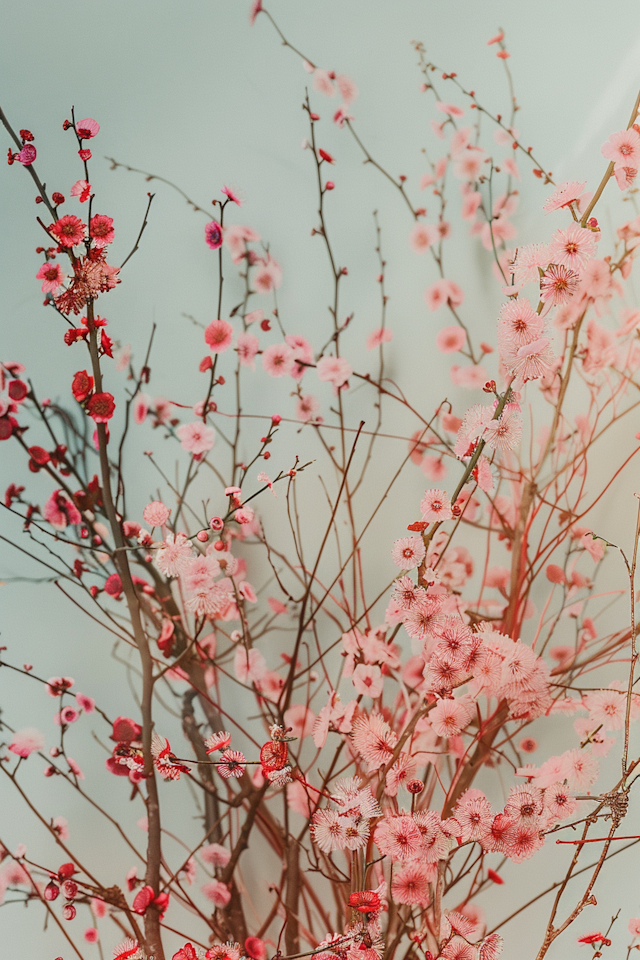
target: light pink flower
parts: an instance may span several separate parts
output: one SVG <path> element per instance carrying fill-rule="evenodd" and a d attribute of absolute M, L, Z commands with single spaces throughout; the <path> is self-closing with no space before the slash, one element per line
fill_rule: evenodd
<path fill-rule="evenodd" d="M 418 254 L 425 253 L 439 238 L 439 233 L 436 227 L 432 225 L 418 222 L 414 226 L 409 235 L 409 244 L 412 250 Z"/>
<path fill-rule="evenodd" d="M 453 171 L 456 178 L 464 181 L 473 182 L 477 181 L 482 171 L 486 159 L 486 155 L 484 151 L 478 148 L 472 147 L 468 147 L 460 156 L 455 163 L 453 167 Z"/>
<path fill-rule="evenodd" d="M 264 657 L 260 651 L 254 648 L 248 650 L 240 643 L 236 650 L 234 661 L 234 668 L 236 676 L 242 683 L 251 684 L 260 681 L 265 675 L 267 668 L 266 662 Z"/>
<path fill-rule="evenodd" d="M 238 335 L 236 346 L 239 361 L 241 365 L 248 366 L 255 370 L 254 359 L 259 350 L 259 340 L 255 335 L 244 332 Z"/>
<path fill-rule="evenodd" d="M 464 115 L 464 111 L 459 106 L 441 101 L 436 101 L 435 106 L 439 111 L 453 117 L 460 118 Z"/>
<path fill-rule="evenodd" d="M 423 521 L 432 522 L 439 522 L 451 519 L 453 515 L 451 509 L 451 503 L 446 493 L 441 490 L 435 489 L 426 491 L 425 495 L 420 505 L 421 512 Z"/>
<path fill-rule="evenodd" d="M 203 861 L 213 866 L 225 867 L 231 858 L 230 852 L 224 847 L 217 843 L 212 843 L 203 847 L 200 851 L 200 855 Z"/>
<path fill-rule="evenodd" d="M 413 536 L 399 539 L 395 541 L 392 551 L 392 559 L 395 564 L 402 569 L 407 570 L 413 569 L 421 563 L 425 556 L 425 548 L 424 543 L 421 537 Z"/>
<path fill-rule="evenodd" d="M 211 450 L 214 445 L 216 436 L 214 428 L 199 421 L 181 425 L 177 428 L 176 433 L 181 442 L 182 448 L 198 456 Z"/>
<path fill-rule="evenodd" d="M 43 749 L 45 745 L 45 737 L 41 732 L 34 728 L 26 728 L 13 734 L 9 743 L 9 750 L 15 754 L 22 758 L 26 758 L 33 752 L 39 751 Z"/>
<path fill-rule="evenodd" d="M 184 534 L 179 533 L 176 535 L 168 534 L 162 546 L 156 553 L 155 560 L 157 567 L 165 576 L 172 577 L 178 576 L 193 557 L 193 553 L 191 544 Z"/>
<path fill-rule="evenodd" d="M 380 328 L 373 332 L 367 337 L 366 344 L 367 350 L 371 350 L 380 346 L 384 343 L 391 342 L 393 335 L 392 331 L 386 328 Z"/>
<path fill-rule="evenodd" d="M 343 386 L 351 375 L 353 371 L 351 366 L 346 359 L 342 357 L 324 356 L 318 361 L 316 369 L 319 380 L 323 382 L 331 382 L 338 389 Z"/>
<path fill-rule="evenodd" d="M 262 365 L 265 371 L 271 376 L 277 378 L 290 374 L 294 359 L 292 349 L 285 343 L 271 345 L 262 354 Z"/>
<path fill-rule="evenodd" d="M 547 244 L 533 243 L 519 248 L 513 267 L 515 282 L 519 285 L 523 285 L 529 282 L 540 282 L 540 269 L 545 270 L 551 260 Z"/>
<path fill-rule="evenodd" d="M 220 318 L 211 322 L 206 328 L 204 334 L 205 341 L 213 353 L 221 353 L 225 351 L 230 347 L 233 337 L 233 326 Z"/>
<path fill-rule="evenodd" d="M 582 194 L 587 182 L 580 183 L 575 181 L 561 183 L 546 201 L 543 207 L 544 212 L 547 213 L 563 208 L 578 200 Z"/>
<path fill-rule="evenodd" d="M 455 282 L 445 279 L 440 279 L 425 291 L 425 301 L 431 311 L 435 311 L 445 304 L 449 303 L 454 307 L 461 305 L 464 299 L 464 295 L 461 289 Z"/>
<path fill-rule="evenodd" d="M 384 683 L 380 667 L 376 665 L 361 664 L 355 668 L 352 678 L 352 682 L 358 694 L 376 699 L 382 694 Z"/>
<path fill-rule="evenodd" d="M 465 727 L 473 714 L 474 707 L 468 697 L 466 700 L 446 699 L 439 700 L 429 716 L 432 727 L 438 736 L 447 738 L 458 735 Z"/>
<path fill-rule="evenodd" d="M 308 394 L 297 398 L 296 403 L 296 417 L 303 422 L 313 421 L 317 419 L 317 414 L 320 408 L 319 402 L 315 396 Z"/>
<path fill-rule="evenodd" d="M 220 192 L 227 196 L 229 200 L 241 207 L 243 200 L 238 190 L 228 185 L 224 185 Z"/>
<path fill-rule="evenodd" d="M 614 174 L 617 184 L 622 191 L 626 190 L 633 185 L 637 176 L 638 170 L 636 167 L 628 166 L 620 166 L 616 165 L 614 169 Z"/>
<path fill-rule="evenodd" d="M 354 102 L 357 97 L 359 92 L 357 86 L 351 78 L 345 75 L 338 75 L 336 78 L 336 82 L 339 92 L 344 104 L 347 106 Z"/>
<path fill-rule="evenodd" d="M 405 815 L 386 817 L 378 823 L 374 836 L 375 842 L 382 853 L 390 857 L 392 861 L 405 861 L 414 859 L 422 847 L 422 835 L 412 817 Z"/>
<path fill-rule="evenodd" d="M 549 256 L 551 261 L 557 264 L 561 264 L 576 272 L 580 271 L 588 261 L 594 257 L 597 251 L 596 235 L 591 230 L 583 228 L 576 224 L 573 224 L 567 228 L 558 230 L 553 236 L 549 249 Z"/>
<path fill-rule="evenodd" d="M 318 69 L 313 70 L 313 86 L 315 90 L 329 97 L 333 97 L 336 91 L 332 81 L 327 70 Z"/>
<path fill-rule="evenodd" d="M 603 156 L 613 162 L 617 166 L 628 166 L 638 169 L 640 165 L 640 136 L 635 129 L 631 128 L 612 134 L 602 147 L 601 152 Z"/>
<path fill-rule="evenodd" d="M 231 894 L 226 884 L 216 880 L 208 882 L 201 887 L 201 891 L 207 899 L 213 902 L 218 909 L 224 909 L 229 903 L 231 898 Z"/>
<path fill-rule="evenodd" d="M 520 443 L 522 436 L 522 416 L 516 411 L 509 411 L 505 410 L 499 419 L 493 419 L 487 424 L 483 435 L 488 446 L 502 452 L 515 449 Z"/>
<path fill-rule="evenodd" d="M 376 770 L 384 763 L 388 763 L 398 739 L 396 732 L 392 731 L 387 722 L 378 714 L 372 714 L 369 716 L 363 715 L 354 722 L 352 736 L 354 749 L 368 764 L 371 771 Z"/>
<path fill-rule="evenodd" d="M 301 740 L 312 734 L 316 718 L 316 714 L 303 703 L 294 704 L 285 711 L 284 718 L 286 727 L 291 727 L 292 731 L 291 735 Z"/>
<path fill-rule="evenodd" d="M 419 904 L 426 907 L 430 901 L 429 885 L 433 880 L 433 870 L 428 864 L 416 863 L 410 863 L 394 874 L 392 884 L 391 891 L 393 902 L 404 904 Z"/>
<path fill-rule="evenodd" d="M 160 527 L 166 524 L 170 515 L 171 511 L 163 502 L 155 500 L 148 504 L 143 511 L 143 519 L 152 527 Z"/>
<path fill-rule="evenodd" d="M 449 326 L 440 330 L 436 337 L 436 345 L 439 350 L 444 353 L 450 353 L 462 350 L 466 344 L 467 338 L 465 332 L 461 327 L 455 326 Z"/>
<path fill-rule="evenodd" d="M 499 337 L 519 347 L 538 339 L 543 333 L 544 323 L 527 298 L 520 297 L 502 305 L 500 313 L 499 332 Z"/>
<path fill-rule="evenodd" d="M 270 257 L 269 257 L 266 263 L 261 266 L 256 272 L 253 277 L 253 283 L 258 293 L 266 294 L 281 286 L 282 278 L 282 271 L 278 263 Z"/>

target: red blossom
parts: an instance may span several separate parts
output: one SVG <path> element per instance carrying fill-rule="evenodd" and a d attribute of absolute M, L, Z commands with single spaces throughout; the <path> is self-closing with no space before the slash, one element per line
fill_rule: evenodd
<path fill-rule="evenodd" d="M 87 371 L 83 370 L 75 373 L 72 383 L 72 392 L 75 399 L 80 403 L 84 402 L 93 390 L 94 384 L 93 377 L 89 375 Z"/>
<path fill-rule="evenodd" d="M 112 418 L 115 408 L 115 402 L 112 394 L 105 392 L 93 394 L 90 399 L 87 408 L 89 415 L 97 423 L 105 423 Z"/>

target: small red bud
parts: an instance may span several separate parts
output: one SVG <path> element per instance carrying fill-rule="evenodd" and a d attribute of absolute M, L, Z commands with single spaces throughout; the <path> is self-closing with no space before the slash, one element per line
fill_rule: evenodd
<path fill-rule="evenodd" d="M 70 904 L 65 904 L 62 911 L 62 915 L 64 919 L 69 921 L 74 919 L 76 915 L 76 909 L 73 904 L 69 903 Z"/>
<path fill-rule="evenodd" d="M 262 456 L 265 460 L 270 458 L 271 454 L 269 451 L 265 451 Z"/>
<path fill-rule="evenodd" d="M 197 539 L 201 542 L 207 542 L 209 538 L 209 533 L 205 530 L 200 530 L 197 535 Z"/>
<path fill-rule="evenodd" d="M 335 185 L 332 181 L 327 181 L 326 185 L 325 186 L 325 190 L 330 191 L 334 189 Z"/>
<path fill-rule="evenodd" d="M 59 888 L 55 882 L 50 881 L 45 888 L 44 893 L 45 900 L 51 902 L 58 898 L 60 892 Z"/>
<path fill-rule="evenodd" d="M 225 543 L 221 540 L 219 540 L 214 543 L 214 549 L 215 549 L 220 552 L 224 550 L 225 548 Z"/>
<path fill-rule="evenodd" d="M 78 892 L 78 887 L 76 883 L 72 880 L 66 880 L 62 886 L 62 890 L 63 894 L 67 900 L 71 900 L 75 898 Z"/>
<path fill-rule="evenodd" d="M 261 323 L 260 325 L 262 330 L 265 331 L 270 331 L 271 327 L 269 319 L 264 319 Z"/>
<path fill-rule="evenodd" d="M 271 419 L 273 424 L 277 425 L 281 422 L 282 418 L 280 415 L 272 415 Z"/>
<path fill-rule="evenodd" d="M 224 523 L 220 517 L 216 516 L 210 519 L 209 524 L 210 528 L 215 531 L 219 531 L 223 529 Z"/>

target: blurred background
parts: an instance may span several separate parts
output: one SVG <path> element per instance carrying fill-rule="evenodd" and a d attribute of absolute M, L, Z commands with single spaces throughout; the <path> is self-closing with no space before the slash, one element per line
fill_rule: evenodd
<path fill-rule="evenodd" d="M 206 209 L 227 182 L 240 190 L 244 205 L 230 217 L 257 230 L 284 271 L 277 303 L 288 328 L 321 347 L 330 333 L 331 279 L 322 242 L 309 234 L 316 223 L 315 168 L 302 143 L 309 131 L 301 106 L 309 80 L 298 57 L 284 47 L 264 15 L 250 28 L 248 0 L 172 2 L 48 3 L 28 0 L 5 8 L 0 39 L 1 105 L 15 129 L 26 127 L 35 134 L 38 173 L 49 189 L 65 193 L 83 174 L 71 136 L 61 129 L 73 103 L 78 119 L 89 115 L 101 124 L 100 136 L 91 143 L 94 210 L 115 217 L 114 263 L 123 260 L 140 230 L 149 188 L 157 193 L 141 247 L 123 273 L 123 283 L 99 305 L 110 319 L 110 333 L 140 360 L 156 322 L 150 391 L 189 405 L 201 397 L 202 334 L 184 314 L 206 324 L 216 317 L 216 260 L 203 241 L 204 220 L 172 189 L 121 169 L 111 170 L 107 157 L 171 180 Z M 518 103 L 517 129 L 556 180 L 586 180 L 593 190 L 605 169 L 599 146 L 611 132 L 625 126 L 640 83 L 640 8 L 635 0 L 519 3 L 461 0 L 271 0 L 268 8 L 291 43 L 318 66 L 351 76 L 361 92 L 352 109 L 357 132 L 373 156 L 394 176 L 403 174 L 414 205 L 430 207 L 433 199 L 419 191 L 419 180 L 441 148 L 430 127 L 433 99 L 420 92 L 421 77 L 411 41 L 423 41 L 428 59 L 453 72 L 491 112 L 507 114 L 509 101 L 504 69 L 486 40 L 504 28 Z M 448 320 L 426 309 L 423 290 L 437 279 L 434 264 L 409 250 L 407 238 L 413 221 L 396 190 L 363 160 L 353 137 L 330 122 L 335 104 L 312 92 L 312 104 L 322 116 L 317 141 L 338 160 L 331 174 L 337 186 L 327 201 L 328 227 L 339 263 L 349 268 L 343 287 L 343 318 L 355 312 L 343 346 L 349 358 L 363 355 L 365 337 L 381 324 L 373 210 L 378 212 L 387 267 L 388 325 L 395 335 L 388 351 L 387 375 L 402 379 L 412 402 L 427 416 L 446 395 L 459 411 L 481 397 L 453 387 L 434 336 Z M 112 715 L 135 710 L 134 701 L 110 652 L 109 635 L 74 610 L 53 585 L 25 582 L 43 575 L 25 556 L 1 543 L 0 552 L 2 638 L 12 662 L 33 662 L 39 675 L 69 674 L 80 690 L 109 705 Z M 33 184 L 24 170 L 4 165 L 0 167 L 2 312 L 1 357 L 24 363 L 41 396 L 62 399 L 79 360 L 61 341 L 61 326 L 51 310 L 43 310 L 35 248 L 42 243 Z M 626 919 L 640 914 L 636 851 L 618 856 L 605 869 L 597 900 L 551 955 L 579 956 L 575 936 L 605 927 L 620 906 L 617 952 L 627 943 Z M 493 339 L 499 298 L 489 255 L 461 232 L 448 243 L 448 276 L 465 287 L 465 316 L 475 323 L 476 339 Z M 45 958 L 72 955 L 57 930 L 42 928 L 38 910 L 7 903 L 0 910 L 0 939 L 6 956 Z M 46 816 L 67 815 L 75 844 L 90 849 L 95 863 L 114 864 L 113 839 L 57 781 L 46 781 Z M 85 730 L 70 732 L 89 792 L 112 791 L 119 818 L 143 849 L 139 804 L 127 804 L 121 783 L 103 775 L 103 759 Z M 0 838 L 11 850 L 24 841 L 35 859 L 54 856 L 45 830 L 20 802 L 10 784 L 0 781 Z M 1 671 L 0 700 L 8 723 L 51 731 L 52 702 L 35 685 Z M 491 926 L 555 881 L 554 850 L 528 867 L 525 891 L 517 866 L 497 897 L 482 900 Z M 399 486 L 395 505 L 369 549 L 380 551 L 381 584 L 394 575 L 387 550 L 413 516 L 426 481 L 415 468 Z M 523 242 L 547 239 L 551 228 L 540 210 L 548 192 L 523 161 L 517 226 Z M 615 489 L 597 517 L 609 539 L 627 536 L 635 514 L 634 475 Z M 141 451 L 161 447 L 160 437 L 145 428 L 142 440 L 128 444 L 129 476 L 134 478 L 133 505 L 139 512 L 158 487 Z M 507 956 L 532 955 L 549 908 L 549 897 L 505 928 Z M 291 385 L 269 380 L 270 408 L 264 410 L 264 377 L 258 376 L 246 395 L 246 411 L 294 417 Z M 292 424 L 272 449 L 273 473 L 311 450 Z M 0 451 L 0 488 L 23 479 L 26 467 L 16 445 L 7 442 Z M 33 796 L 45 797 L 39 768 L 29 763 L 23 779 Z M 229 276 L 222 316 L 241 298 L 240 281 Z M 4 515 L 2 535 L 21 543 L 20 524 Z M 389 408 L 389 432 L 416 429 Z M 404 443 L 379 448 L 380 463 L 405 453 Z M 313 383 L 313 390 L 328 408 L 331 388 Z M 597 212 L 604 230 L 610 220 L 607 198 Z M 248 436 L 260 437 L 267 420 L 256 420 Z M 442 98 L 462 102 L 441 82 Z M 356 397 L 351 408 L 356 426 L 361 411 Z M 100 956 L 96 947 L 86 946 L 86 956 Z M 114 938 L 105 932 L 105 956 Z"/>

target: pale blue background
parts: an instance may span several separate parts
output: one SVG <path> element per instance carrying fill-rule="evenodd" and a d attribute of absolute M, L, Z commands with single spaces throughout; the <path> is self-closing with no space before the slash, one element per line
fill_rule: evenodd
<path fill-rule="evenodd" d="M 316 209 L 309 158 L 299 147 L 308 130 L 300 107 L 307 78 L 297 57 L 283 48 L 265 17 L 248 28 L 248 2 L 66 2 L 57 4 L 28 1 L 5 7 L 1 38 L 2 104 L 16 128 L 27 126 L 36 134 L 39 172 L 50 188 L 66 192 L 81 172 L 61 124 L 74 102 L 77 117 L 95 116 L 102 128 L 94 142 L 93 185 L 99 190 L 101 210 L 117 217 L 116 261 L 126 254 L 138 230 L 148 188 L 141 177 L 108 169 L 103 154 L 173 179 L 205 207 L 227 181 L 239 185 L 247 200 L 238 221 L 252 224 L 269 242 L 286 275 L 280 299 L 290 325 L 318 342 L 317 327 L 326 328 L 329 290 L 323 251 L 308 237 Z M 410 40 L 421 39 L 436 63 L 457 73 L 490 109 L 506 109 L 505 75 L 485 40 L 504 27 L 521 111 L 516 124 L 555 176 L 597 182 L 604 166 L 598 147 L 610 132 L 624 125 L 640 79 L 640 9 L 635 0 L 521 3 L 463 0 L 273 0 L 272 11 L 288 38 L 319 65 L 351 75 L 361 90 L 353 109 L 359 134 L 372 152 L 393 174 L 406 173 L 413 200 L 418 201 L 417 181 L 424 168 L 419 149 L 425 144 L 438 155 Z M 389 326 L 396 332 L 389 370 L 410 379 L 416 401 L 431 409 L 442 395 L 455 396 L 444 368 L 425 363 L 441 322 L 425 310 L 421 290 L 436 277 L 407 250 L 408 215 L 392 188 L 366 167 L 348 133 L 324 124 L 322 144 L 339 158 L 328 212 L 340 259 L 350 267 L 343 309 L 356 309 L 363 326 L 345 339 L 355 348 L 378 322 L 371 210 L 379 208 L 389 269 Z M 157 194 L 143 246 L 125 272 L 126 280 L 108 302 L 114 334 L 142 352 L 153 320 L 159 323 L 154 366 L 156 391 L 168 378 L 186 403 L 197 400 L 192 361 L 201 354 L 199 335 L 180 315 L 184 311 L 207 323 L 214 315 L 215 285 L 211 254 L 202 242 L 202 222 L 172 191 L 155 184 Z M 56 396 L 77 361 L 63 346 L 53 316 L 42 309 L 34 247 L 43 241 L 35 223 L 34 188 L 23 170 L 0 166 L 2 206 L 2 356 L 26 362 L 43 395 Z M 33 661 L 44 676 L 63 671 L 75 676 L 78 688 L 126 712 L 132 704 L 99 630 L 75 615 L 54 588 L 16 584 L 2 588 L 3 637 L 15 661 Z M 576 934 L 607 925 L 611 913 L 622 906 L 615 947 L 618 956 L 626 945 L 625 921 L 639 912 L 636 853 L 613 860 L 600 887 L 599 903 L 575 925 Z M 2 953 L 37 960 L 71 953 L 54 929 L 42 934 L 38 912 L 8 905 L 0 910 Z M 51 702 L 35 688 L 3 675 L 0 682 L 9 722 L 49 729 Z M 497 302 L 481 277 L 488 263 L 455 240 L 452 278 L 464 277 L 467 296 L 491 321 Z M 39 831 L 3 782 L 0 835 L 12 847 Z M 542 226 L 541 188 L 523 164 L 521 231 L 531 240 Z M 537 944 L 544 909 L 509 927 L 507 958 L 531 955 L 528 944 Z M 71 836 L 94 844 L 97 861 L 109 857 L 111 836 L 76 818 Z M 495 920 L 524 898 L 517 870 L 513 880 L 487 912 Z M 23 475 L 23 464 L 9 443 L 0 452 L 1 487 Z M 78 730 L 76 758 L 97 778 L 102 764 Z M 622 535 L 634 510 L 627 491 L 617 518 L 604 511 L 614 533 Z M 3 547 L 0 573 L 31 574 L 34 569 Z M 51 783 L 51 815 L 74 808 L 59 785 Z M 531 896 L 552 879 L 551 853 L 539 866 Z M 571 932 L 553 956 L 581 956 Z M 49 849 L 42 834 L 29 845 L 34 857 Z M 327 117 L 334 103 L 315 95 L 316 108 Z M 422 480 L 414 476 L 404 491 L 415 497 Z M 3 519 L 2 529 L 19 538 L 19 527 Z M 121 813 L 128 824 L 141 814 L 137 809 Z M 87 946 L 86 957 L 98 957 L 97 948 Z M 235 302 L 230 284 L 226 307 Z"/>

